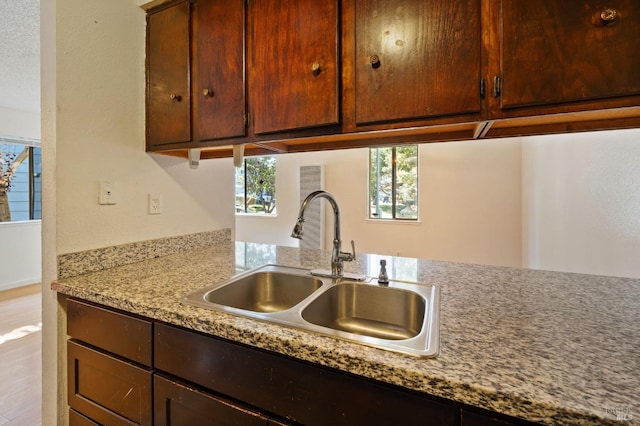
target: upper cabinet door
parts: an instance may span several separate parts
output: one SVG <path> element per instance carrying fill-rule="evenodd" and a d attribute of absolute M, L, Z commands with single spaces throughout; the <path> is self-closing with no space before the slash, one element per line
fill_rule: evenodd
<path fill-rule="evenodd" d="M 540 0 L 534 1 L 502 0 L 502 43 L 501 62 L 503 82 L 502 87 L 502 108 L 536 105 L 555 104 L 576 101 L 593 100 L 640 93 L 640 2 L 636 0 L 561 0 Z"/>
<path fill-rule="evenodd" d="M 147 143 L 149 147 L 173 143 L 188 142 L 192 140 L 191 129 L 191 103 L 189 73 L 190 69 L 189 39 L 190 25 L 190 5 L 187 1 L 148 15 L 147 60 Z"/>
<path fill-rule="evenodd" d="M 355 93 L 356 123 L 361 124 L 398 120 L 408 120 L 475 112 L 480 111 L 480 73 L 481 57 L 480 0 L 401 0 L 397 1 L 379 0 L 356 0 L 355 5 Z"/>
<path fill-rule="evenodd" d="M 245 136 L 245 123 L 244 41 L 245 21 L 244 0 L 198 0 L 193 6 L 194 80 L 193 95 L 195 99 L 197 131 L 198 140 L 202 141 Z"/>
<path fill-rule="evenodd" d="M 249 46 L 249 103 L 251 107 L 254 134 L 260 134 L 330 125 L 339 123 L 338 0 L 321 1 L 315 0 L 300 0 L 285 2 L 274 0 L 252 0 L 249 4 L 250 35 Z"/>

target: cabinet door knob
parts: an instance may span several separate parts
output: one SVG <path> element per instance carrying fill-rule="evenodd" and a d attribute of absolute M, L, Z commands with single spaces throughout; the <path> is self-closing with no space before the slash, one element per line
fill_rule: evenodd
<path fill-rule="evenodd" d="M 182 99 L 182 97 L 183 96 L 172 93 L 171 95 L 170 93 L 170 99 L 175 101 L 180 102 Z"/>
<path fill-rule="evenodd" d="M 203 88 L 202 93 L 205 98 L 209 97 L 213 97 L 214 94 L 212 90 L 208 89 L 204 89 Z"/>
<path fill-rule="evenodd" d="M 322 70 L 320 63 L 316 62 L 314 63 L 313 63 L 311 68 L 313 75 L 315 75 L 317 76 Z"/>
<path fill-rule="evenodd" d="M 612 22 L 616 19 L 618 15 L 617 10 L 608 8 L 608 9 L 603 10 L 600 15 L 600 17 L 602 21 L 605 25 Z"/>
<path fill-rule="evenodd" d="M 369 57 L 369 61 L 372 67 L 375 68 L 379 68 L 381 64 L 381 63 L 380 59 L 378 55 L 373 55 Z"/>

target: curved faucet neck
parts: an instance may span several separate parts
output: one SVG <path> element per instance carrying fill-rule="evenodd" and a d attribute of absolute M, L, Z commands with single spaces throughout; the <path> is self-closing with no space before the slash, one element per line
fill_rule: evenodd
<path fill-rule="evenodd" d="M 343 273 L 343 260 L 351 260 L 351 258 L 343 257 L 341 251 L 340 224 L 340 213 L 338 204 L 334 197 L 329 193 L 322 190 L 318 190 L 309 194 L 302 203 L 298 215 L 297 223 L 296 224 L 291 235 L 292 237 L 301 239 L 305 212 L 310 202 L 317 198 L 324 198 L 330 203 L 334 213 L 334 232 L 332 252 L 332 262 L 331 272 L 333 277 L 336 278 L 342 277 Z"/>

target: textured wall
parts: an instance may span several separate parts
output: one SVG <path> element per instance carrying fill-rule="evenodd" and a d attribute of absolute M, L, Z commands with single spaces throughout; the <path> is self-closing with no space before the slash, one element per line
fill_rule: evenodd
<path fill-rule="evenodd" d="M 640 278 L 640 143 L 640 130 L 633 130 L 597 132 L 527 138 L 523 139 L 523 203 L 526 216 L 523 222 L 523 262 L 525 266 L 539 269 Z"/>
<path fill-rule="evenodd" d="M 9 136 L 21 138 L 35 139 L 39 140 L 41 135 L 40 126 L 40 114 L 36 113 L 0 107 L 0 136 Z"/>
<path fill-rule="evenodd" d="M 41 282 L 41 221 L 25 221 L 23 222 L 17 222 L 3 223 L 0 227 L 0 239 L 4 248 L 2 256 L 0 256 L 0 291 L 7 289 Z"/>
<path fill-rule="evenodd" d="M 190 170 L 186 160 L 150 155 L 144 152 L 145 94 L 145 13 L 135 5 L 128 2 L 114 2 L 75 0 L 58 0 L 57 111 L 56 115 L 58 242 L 58 253 L 71 252 L 116 244 L 223 228 L 233 228 L 233 169 L 231 160 L 202 161 L 198 170 Z M 100 179 L 114 181 L 118 204 L 111 206 L 98 206 L 97 199 Z M 151 191 L 162 194 L 162 215 L 149 216 L 147 211 L 148 195 Z"/>

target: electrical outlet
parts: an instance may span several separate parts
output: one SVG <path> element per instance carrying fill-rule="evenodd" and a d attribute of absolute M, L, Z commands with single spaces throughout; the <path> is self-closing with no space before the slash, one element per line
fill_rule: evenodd
<path fill-rule="evenodd" d="M 99 199 L 98 201 L 100 205 L 112 205 L 116 204 L 116 200 L 115 185 L 110 181 L 103 180 L 105 181 L 100 181 Z"/>
<path fill-rule="evenodd" d="M 161 194 L 157 193 L 150 193 L 148 199 L 148 214 L 151 215 L 156 215 L 161 214 L 162 210 Z"/>

